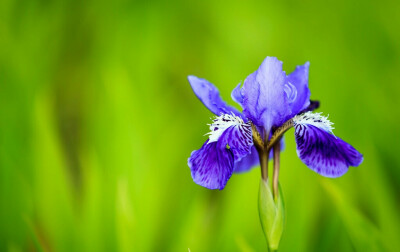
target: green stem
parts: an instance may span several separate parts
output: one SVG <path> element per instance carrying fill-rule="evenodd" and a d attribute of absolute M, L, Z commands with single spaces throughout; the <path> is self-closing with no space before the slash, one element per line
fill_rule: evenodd
<path fill-rule="evenodd" d="M 264 151 L 260 151 L 262 152 L 259 152 L 259 157 L 261 169 L 261 176 L 264 181 L 267 181 L 268 177 L 268 165 L 269 157 Z"/>
<path fill-rule="evenodd" d="M 276 202 L 278 197 L 279 191 L 279 179 L 280 161 L 280 151 L 281 145 L 279 139 L 278 140 L 274 146 L 273 149 L 273 157 L 274 155 L 273 162 L 273 194 L 275 202 Z"/>
<path fill-rule="evenodd" d="M 261 168 L 261 174 L 262 180 L 267 181 L 268 177 L 268 161 L 269 157 L 268 152 L 264 151 L 266 150 L 266 146 L 265 142 L 262 138 L 255 125 L 251 123 L 253 135 L 253 141 L 259 155 L 260 164 Z"/>

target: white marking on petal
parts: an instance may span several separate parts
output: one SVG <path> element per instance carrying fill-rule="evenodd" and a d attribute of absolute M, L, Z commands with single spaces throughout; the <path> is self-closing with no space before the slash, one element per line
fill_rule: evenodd
<path fill-rule="evenodd" d="M 324 130 L 334 135 L 332 131 L 334 129 L 333 124 L 332 122 L 328 120 L 328 116 L 324 117 L 326 116 L 320 115 L 323 113 L 317 113 L 308 112 L 298 115 L 297 115 L 293 118 L 294 126 L 299 125 L 303 125 L 305 124 L 312 125 L 319 128 Z"/>
<path fill-rule="evenodd" d="M 205 135 L 209 135 L 209 141 L 208 143 L 216 142 L 226 129 L 227 129 L 232 126 L 242 127 L 246 126 L 246 127 L 250 126 L 250 122 L 246 123 L 243 120 L 243 119 L 238 116 L 237 116 L 232 113 L 233 114 L 222 114 L 219 116 L 215 117 L 212 124 L 209 124 L 210 132 Z"/>

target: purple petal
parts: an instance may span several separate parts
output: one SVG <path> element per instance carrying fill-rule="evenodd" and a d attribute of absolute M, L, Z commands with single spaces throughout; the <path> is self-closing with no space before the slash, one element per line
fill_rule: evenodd
<path fill-rule="evenodd" d="M 290 113 L 290 109 L 284 89 L 284 86 L 286 78 L 286 74 L 282 70 L 282 62 L 273 57 L 267 57 L 263 62 L 257 71 L 248 76 L 245 81 L 243 86 L 243 90 L 244 100 L 243 98 L 244 115 L 250 119 L 255 124 L 259 127 L 263 127 L 267 132 L 274 126 L 281 125 Z"/>
<path fill-rule="evenodd" d="M 349 144 L 338 138 L 328 132 L 313 125 L 307 124 L 297 124 L 295 127 L 295 135 L 297 146 L 297 153 L 300 159 L 310 168 L 321 175 L 333 178 L 341 176 L 347 172 L 349 166 L 357 166 L 361 164 L 363 160 L 363 156 Z"/>
<path fill-rule="evenodd" d="M 233 90 L 231 94 L 232 99 L 242 107 L 243 107 L 243 100 L 244 98 L 243 93 L 243 89 L 241 89 L 241 83 L 239 83 Z"/>
<path fill-rule="evenodd" d="M 233 173 L 234 159 L 233 153 L 229 150 L 225 148 L 220 148 L 217 142 L 209 143 L 209 145 L 207 140 L 200 150 L 197 150 L 192 152 L 188 160 L 188 164 L 191 170 L 191 174 L 194 182 L 204 187 L 211 189 L 218 189 L 222 190 Z"/>
<path fill-rule="evenodd" d="M 287 82 L 284 86 L 284 91 L 287 96 L 287 100 L 290 106 L 296 101 L 297 95 L 297 88 L 289 82 Z"/>
<path fill-rule="evenodd" d="M 252 131 L 251 126 L 248 122 L 248 124 L 238 125 L 229 127 L 222 133 L 218 140 L 218 145 L 222 148 L 227 148 L 231 150 L 234 155 L 235 161 L 239 161 L 244 157 L 248 155 L 251 151 L 251 147 L 253 146 Z"/>
<path fill-rule="evenodd" d="M 193 90 L 196 95 L 207 108 L 213 113 L 219 116 L 221 113 L 226 114 L 231 114 L 232 112 L 239 117 L 241 114 L 237 109 L 226 104 L 220 97 L 218 89 L 212 84 L 206 80 L 193 76 L 188 76 L 188 80 Z"/>
<path fill-rule="evenodd" d="M 298 66 L 296 68 L 291 74 L 287 76 L 286 81 L 286 83 L 290 83 L 291 84 L 295 87 L 297 91 L 297 95 L 293 102 L 290 104 L 292 112 L 292 116 L 296 115 L 297 114 L 308 107 L 310 103 L 310 95 L 311 95 L 310 91 L 308 87 L 308 83 L 309 67 L 310 63 L 306 62 L 304 65 Z"/>
<path fill-rule="evenodd" d="M 259 165 L 259 157 L 256 148 L 253 146 L 250 151 L 251 151 L 248 155 L 244 157 L 240 160 L 234 163 L 234 172 L 239 173 L 246 172 L 253 168 L 254 167 Z"/>

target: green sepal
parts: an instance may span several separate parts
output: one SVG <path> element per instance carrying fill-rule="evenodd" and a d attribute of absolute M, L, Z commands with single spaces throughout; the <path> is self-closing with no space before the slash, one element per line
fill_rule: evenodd
<path fill-rule="evenodd" d="M 283 230 L 285 214 L 284 206 L 284 202 L 280 185 L 279 188 L 279 192 L 276 200 L 274 200 L 273 194 L 268 182 L 261 179 L 260 183 L 259 198 L 259 215 L 261 224 L 267 241 L 268 247 L 270 251 L 278 250 L 279 244 Z"/>

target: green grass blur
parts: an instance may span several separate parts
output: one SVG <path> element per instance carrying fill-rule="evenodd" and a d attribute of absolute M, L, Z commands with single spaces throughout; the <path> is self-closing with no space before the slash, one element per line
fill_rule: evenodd
<path fill-rule="evenodd" d="M 267 55 L 275 56 L 284 62 L 284 69 L 289 73 L 297 65 L 310 60 L 310 87 L 313 98 L 321 101 L 321 109 L 335 124 L 334 133 L 349 142 L 364 154 L 364 163 L 338 179 L 323 178 L 309 169 L 297 158 L 292 128 L 286 135 L 286 149 L 282 155 L 281 182 L 287 211 L 285 228 L 279 251 L 400 251 L 400 121 L 399 117 L 400 99 L 400 4 L 396 1 L 316 1 L 197 1 L 24 1 L 2 0 L 0 4 L 0 251 L 189 251 L 267 251 L 258 217 L 257 200 L 260 172 L 258 167 L 246 174 L 233 175 L 224 191 L 207 190 L 193 183 L 186 162 L 192 150 L 199 148 L 205 140 L 211 115 L 195 97 L 186 79 L 189 74 L 205 78 L 217 85 L 224 99 L 232 103 L 229 91 L 256 69 Z"/>

